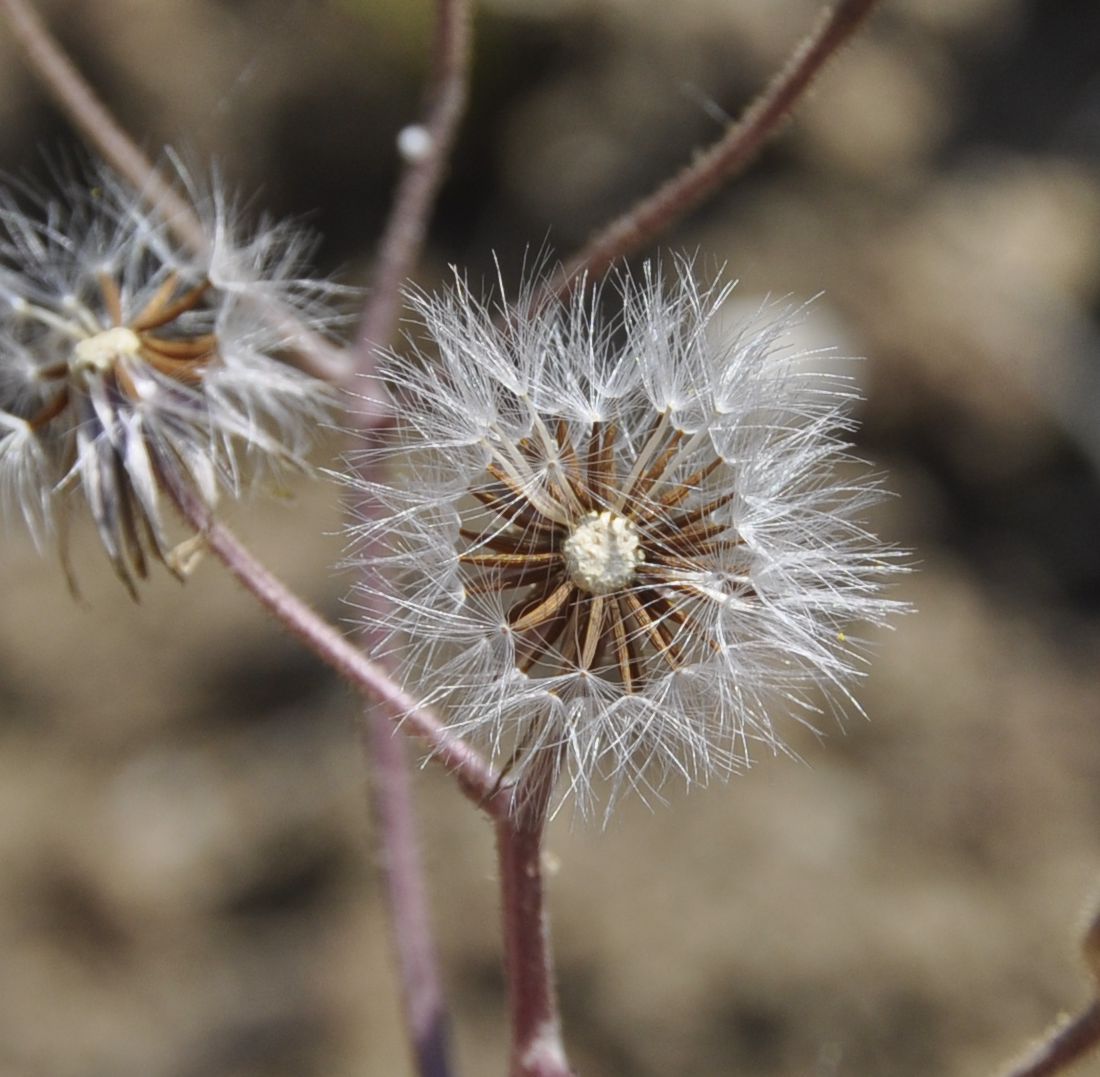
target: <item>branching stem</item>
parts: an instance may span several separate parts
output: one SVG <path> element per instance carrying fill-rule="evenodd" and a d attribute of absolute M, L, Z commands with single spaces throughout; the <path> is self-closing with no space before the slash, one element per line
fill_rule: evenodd
<path fill-rule="evenodd" d="M 375 707 L 367 707 L 364 716 L 376 821 L 385 870 L 391 932 L 401 982 L 405 1016 L 419 1077 L 443 1077 L 450 1073 L 446 1013 L 441 974 L 431 929 L 427 891 L 417 838 L 411 782 L 403 743 L 395 736 L 386 715 Z M 391 345 L 402 300 L 401 289 L 419 259 L 431 214 L 466 101 L 469 63 L 470 14 L 468 0 L 438 0 L 425 115 L 420 126 L 424 151 L 407 159 L 383 235 L 371 290 L 361 320 L 354 369 L 362 376 L 374 371 L 375 349 Z M 348 417 L 362 433 L 389 421 L 389 409 L 381 385 L 374 385 L 371 394 Z M 360 467 L 364 481 L 375 478 Z"/>
<path fill-rule="evenodd" d="M 371 293 L 363 313 L 359 332 L 360 370 L 367 373 L 372 367 L 373 348 L 389 346 L 395 331 L 403 286 L 411 274 L 420 255 L 435 199 L 440 187 L 466 101 L 470 52 L 470 14 L 468 0 L 439 0 L 426 116 L 421 126 L 425 138 L 423 150 L 408 161 L 400 179 L 381 243 Z"/>
<path fill-rule="evenodd" d="M 499 777 L 474 748 L 448 730 L 436 716 L 422 707 L 331 625 L 257 560 L 227 527 L 216 521 L 195 493 L 177 482 L 168 490 L 184 518 L 202 535 L 208 548 L 279 623 L 355 688 L 384 708 L 390 720 L 427 744 L 432 757 L 451 771 L 465 795 L 492 816 L 499 817 L 507 811 L 507 800 L 498 793 Z"/>
<path fill-rule="evenodd" d="M 868 16 L 879 0 L 840 0 L 824 12 L 816 29 L 800 42 L 778 74 L 727 133 L 672 178 L 602 230 L 554 275 L 547 286 L 547 294 L 566 295 L 582 276 L 600 279 L 612 264 L 654 241 L 733 176 L 744 170 L 755 159 L 767 141 L 779 131 L 818 73 Z"/>

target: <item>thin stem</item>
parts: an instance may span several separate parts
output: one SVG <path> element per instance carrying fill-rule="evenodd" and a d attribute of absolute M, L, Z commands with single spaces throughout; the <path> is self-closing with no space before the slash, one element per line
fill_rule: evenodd
<path fill-rule="evenodd" d="M 370 766 L 374 809 L 387 892 L 392 936 L 397 958 L 405 1017 L 413 1052 L 416 1073 L 422 1077 L 446 1077 L 454 1071 L 450 1059 L 447 1013 L 437 953 L 433 938 L 417 836 L 404 740 L 379 708 L 367 706 L 363 719 Z"/>
<path fill-rule="evenodd" d="M 121 126 L 54 37 L 27 0 L 0 0 L 0 13 L 5 15 L 31 66 L 50 95 L 72 124 L 118 173 L 129 182 L 150 210 L 160 216 L 187 250 L 202 258 L 210 251 L 207 231 L 195 210 L 164 177 Z M 351 366 L 331 345 L 286 309 L 267 300 L 253 299 L 265 317 L 286 336 L 286 346 L 294 353 L 301 367 L 316 376 L 337 384 L 347 381 Z"/>
<path fill-rule="evenodd" d="M 164 476 L 168 491 L 185 519 L 202 535 L 208 548 L 277 621 L 355 688 L 384 708 L 389 720 L 426 743 L 432 756 L 452 773 L 466 796 L 490 815 L 498 818 L 507 811 L 507 801 L 499 794 L 499 776 L 469 744 L 452 733 L 435 715 L 423 708 L 331 625 L 260 563 L 228 528 L 216 521 L 196 493 Z"/>
<path fill-rule="evenodd" d="M 543 883 L 542 845 L 556 769 L 547 766 L 542 773 L 530 773 L 522 801 L 513 799 L 511 816 L 497 820 L 498 858 L 501 882 L 505 968 L 509 997 L 511 1029 L 510 1077 L 570 1077 L 572 1071 L 566 1058 L 562 1040 Z"/>
<path fill-rule="evenodd" d="M 70 121 L 119 173 L 129 181 L 153 209 L 162 214 L 180 239 L 190 248 L 197 251 L 206 249 L 207 239 L 200 221 L 191 206 L 160 175 L 155 167 L 119 124 L 52 35 L 30 3 L 25 0 L 0 0 L 0 8 L 7 17 L 16 38 L 41 81 Z"/>
<path fill-rule="evenodd" d="M 710 196 L 724 182 L 750 165 L 767 141 L 779 131 L 817 74 L 868 16 L 878 0 L 841 0 L 824 12 L 816 28 L 800 42 L 778 74 L 726 134 L 672 178 L 602 230 L 553 276 L 547 287 L 548 294 L 567 294 L 582 275 L 601 277 L 613 263 L 649 243 Z"/>
<path fill-rule="evenodd" d="M 412 791 L 402 743 L 395 737 L 387 716 L 374 707 L 367 707 L 364 717 L 376 820 L 385 870 L 391 929 L 401 982 L 404 1012 L 420 1077 L 442 1077 L 451 1072 L 442 976 L 432 936 L 424 875 L 418 848 Z M 403 284 L 420 256 L 433 206 L 465 104 L 469 63 L 470 16 L 468 0 L 438 0 L 425 117 L 421 124 L 425 151 L 407 160 L 381 242 L 372 290 L 362 315 L 355 367 L 358 374 L 369 375 L 374 370 L 375 348 L 389 346 L 395 333 Z M 362 433 L 389 420 L 389 408 L 380 386 L 375 386 L 369 406 L 365 401 L 349 416 Z M 365 481 L 373 477 L 360 469 Z"/>
<path fill-rule="evenodd" d="M 1100 1047 L 1100 999 L 1079 1014 L 1057 1025 L 1039 1045 L 1022 1061 L 1007 1071 L 1004 1077 L 1044 1077 L 1065 1072 Z"/>
<path fill-rule="evenodd" d="M 401 288 L 418 261 L 431 213 L 466 102 L 470 51 L 470 13 L 468 0 L 439 0 L 426 117 L 420 126 L 425 136 L 423 151 L 410 157 L 397 187 L 395 199 L 381 243 L 371 294 L 364 310 L 359 335 L 360 348 L 359 363 L 362 373 L 371 370 L 374 347 L 386 347 L 394 335 L 401 298 Z"/>
<path fill-rule="evenodd" d="M 388 714 L 370 707 L 366 719 L 376 761 L 374 785 L 407 1018 L 421 1077 L 445 1077 L 448 1073 L 445 1020 L 440 977 L 427 924 L 427 910 L 418 861 L 407 772 L 400 741 L 392 735 L 396 698 L 390 697 Z M 200 257 L 208 252 L 209 242 L 205 227 L 189 203 L 171 186 L 116 121 L 28 3 L 23 0 L 0 0 L 16 35 L 32 65 L 60 107 L 113 167 L 133 185 L 153 211 L 162 215 L 182 243 Z M 231 535 L 210 520 L 196 519 L 202 505 L 184 490 L 176 490 L 176 497 L 195 525 L 204 529 L 210 546 L 276 617 L 340 672 L 370 695 L 378 695 L 377 673 L 372 685 L 360 655 L 293 596 L 280 593 L 280 584 L 253 561 Z M 287 311 L 271 303 L 262 303 L 262 314 L 283 332 L 305 368 L 330 381 L 343 382 L 352 370 L 325 341 Z M 478 772 L 480 761 L 459 751 L 453 743 L 441 750 L 438 725 L 417 730 L 453 770 L 469 796 L 482 803 L 496 780 Z M 434 186 L 429 189 L 420 215 L 425 217 Z M 405 257 L 414 258 L 418 236 Z M 443 2 L 444 20 L 454 5 Z M 399 282 L 391 288 L 396 306 Z M 409 716 L 410 727 L 416 729 L 416 720 Z M 443 94 L 445 104 L 455 95 Z M 411 211 L 417 212 L 414 192 Z M 436 157 L 443 161 L 445 146 Z"/>

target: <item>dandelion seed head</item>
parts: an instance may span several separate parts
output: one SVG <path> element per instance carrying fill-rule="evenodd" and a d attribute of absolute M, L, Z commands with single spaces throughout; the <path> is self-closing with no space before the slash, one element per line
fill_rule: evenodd
<path fill-rule="evenodd" d="M 715 332 L 730 285 L 698 285 L 689 262 L 678 261 L 669 275 L 647 264 L 640 280 L 618 279 L 615 314 L 600 289 L 579 288 L 569 300 L 545 300 L 534 281 L 515 303 L 477 301 L 461 277 L 442 295 L 411 294 L 411 305 L 425 332 L 384 362 L 379 373 L 396 406 L 397 427 L 364 455 L 371 471 L 390 468 L 390 477 L 362 485 L 364 518 L 351 534 L 365 568 L 364 614 L 410 692 L 445 715 L 455 729 L 480 741 L 516 782 L 549 759 L 584 809 L 601 778 L 611 803 L 627 787 L 652 796 L 672 776 L 689 783 L 742 770 L 758 751 L 787 752 L 782 720 L 813 725 L 823 710 L 855 710 L 850 687 L 865 657 L 849 633 L 853 622 L 881 623 L 902 607 L 879 591 L 900 560 L 860 523 L 863 510 L 880 496 L 877 479 L 852 474 L 848 447 L 850 386 L 833 375 L 808 377 L 787 339 L 802 309 L 767 303 L 733 331 Z"/>

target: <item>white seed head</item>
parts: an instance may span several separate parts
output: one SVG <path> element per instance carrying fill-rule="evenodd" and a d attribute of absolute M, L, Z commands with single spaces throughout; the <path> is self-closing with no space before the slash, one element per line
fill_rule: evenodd
<path fill-rule="evenodd" d="M 630 520 L 606 510 L 601 512 L 591 511 L 583 517 L 561 546 L 566 570 L 571 580 L 582 590 L 593 595 L 605 595 L 624 587 L 634 578 L 637 568 L 644 560 L 637 528 Z"/>
<path fill-rule="evenodd" d="M 114 327 L 80 340 L 74 345 L 72 353 L 72 367 L 75 371 L 84 372 L 107 373 L 120 358 L 137 356 L 142 343 L 136 333 L 124 326 Z"/>
<path fill-rule="evenodd" d="M 415 699 L 430 699 L 457 731 L 479 740 L 522 790 L 526 775 L 556 768 L 585 809 L 597 778 L 606 778 L 609 803 L 624 789 L 654 790 L 670 775 L 688 782 L 743 770 L 758 751 L 783 752 L 782 716 L 803 724 L 823 709 L 842 714 L 864 657 L 852 622 L 880 623 L 901 607 L 876 592 L 898 558 L 865 528 L 860 513 L 878 497 L 875 481 L 860 482 L 846 453 L 851 388 L 836 374 L 807 375 L 788 343 L 798 308 L 764 306 L 755 317 L 715 333 L 729 286 L 699 287 L 683 260 L 667 278 L 648 265 L 640 282 L 620 277 L 621 305 L 609 324 L 596 314 L 610 305 L 584 287 L 561 301 L 548 300 L 536 280 L 513 305 L 475 300 L 461 276 L 449 293 L 410 297 L 430 341 L 409 355 L 391 355 L 379 369 L 399 421 L 367 456 L 376 473 L 393 464 L 402 478 L 363 484 L 364 514 L 353 536 L 365 546 L 364 603 L 384 656 L 395 666 Z"/>

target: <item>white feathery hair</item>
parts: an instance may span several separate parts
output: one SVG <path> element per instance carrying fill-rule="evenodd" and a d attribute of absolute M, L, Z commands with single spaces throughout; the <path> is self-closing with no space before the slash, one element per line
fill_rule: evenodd
<path fill-rule="evenodd" d="M 823 373 L 824 356 L 795 352 L 789 338 L 805 307 L 768 301 L 721 341 L 715 337 L 731 283 L 698 284 L 690 260 L 677 259 L 670 273 L 647 262 L 638 281 L 621 274 L 612 290 L 579 286 L 569 299 L 548 298 L 532 280 L 516 302 L 478 300 L 462 276 L 438 296 L 413 290 L 409 303 L 423 331 L 380 363 L 379 388 L 392 402 L 397 426 L 356 458 L 362 517 L 351 531 L 351 557 L 366 570 L 356 600 L 385 660 L 419 701 L 437 708 L 455 730 L 481 743 L 521 788 L 526 770 L 553 766 L 587 811 L 597 778 L 605 780 L 609 806 L 624 788 L 654 791 L 672 774 L 689 783 L 744 769 L 758 749 L 785 752 L 780 715 L 811 725 L 823 709 L 852 710 L 851 682 L 863 669 L 865 647 L 852 632 L 854 623 L 880 624 L 903 605 L 879 594 L 885 578 L 901 569 L 901 557 L 864 528 L 862 512 L 881 496 L 878 480 L 849 456 L 854 385 L 839 373 Z M 613 291 L 617 313 L 602 314 Z"/>

